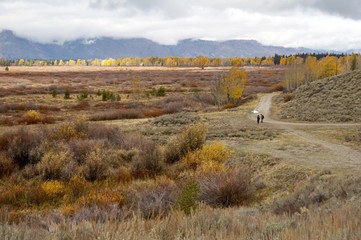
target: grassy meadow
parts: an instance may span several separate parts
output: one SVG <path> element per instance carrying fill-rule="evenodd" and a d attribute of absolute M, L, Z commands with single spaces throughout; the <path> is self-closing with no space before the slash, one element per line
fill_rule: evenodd
<path fill-rule="evenodd" d="M 268 122 L 257 125 L 255 117 L 251 114 L 265 94 L 279 90 L 285 67 L 244 67 L 248 77 L 243 97 L 240 101 L 217 108 L 210 93 L 213 75 L 230 70 L 222 67 L 195 68 L 139 67 L 95 67 L 49 66 L 45 67 L 12 67 L 0 74 L 0 239 L 355 239 L 361 239 L 361 169 L 359 163 L 339 164 L 322 145 L 297 137 L 292 131 L 302 131 L 315 138 L 358 151 L 360 146 L 359 125 L 341 126 L 303 126 L 292 128 L 280 127 Z M 293 100 L 286 101 L 284 95 L 279 95 L 271 112 L 281 120 L 280 112 Z M 69 99 L 64 98 L 68 89 Z"/>

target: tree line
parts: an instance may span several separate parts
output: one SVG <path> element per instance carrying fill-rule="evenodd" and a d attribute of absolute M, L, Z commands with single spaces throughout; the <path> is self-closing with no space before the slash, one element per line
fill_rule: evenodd
<path fill-rule="evenodd" d="M 287 91 L 291 91 L 297 88 L 301 85 L 315 80 L 329 77 L 337 75 L 341 73 L 352 71 L 357 69 L 361 69 L 361 56 L 358 54 L 351 55 L 327 55 L 324 57 L 319 59 L 315 56 L 309 55 L 305 58 L 300 56 L 296 56 L 282 57 L 280 60 L 280 65 L 288 65 L 290 66 L 285 73 L 283 81 L 283 86 Z"/>

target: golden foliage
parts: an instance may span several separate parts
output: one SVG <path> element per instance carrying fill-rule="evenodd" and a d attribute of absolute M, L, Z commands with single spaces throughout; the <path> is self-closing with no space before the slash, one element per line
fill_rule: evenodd
<path fill-rule="evenodd" d="M 112 191 L 106 190 L 105 192 L 101 193 L 93 193 L 87 196 L 84 196 L 79 199 L 79 204 L 83 206 L 87 206 L 91 207 L 91 206 L 95 205 L 99 207 L 107 207 L 111 205 L 112 204 L 117 204 L 118 206 L 122 206 L 126 201 L 125 197 L 120 194 L 120 193 Z"/>
<path fill-rule="evenodd" d="M 63 194 L 64 192 L 64 186 L 60 181 L 54 180 L 50 180 L 52 181 L 47 181 L 41 184 L 41 186 L 44 191 L 47 195 L 47 196 L 51 197 L 55 197 Z"/>
<path fill-rule="evenodd" d="M 86 120 L 84 119 L 78 119 L 80 120 L 72 121 L 73 122 L 66 121 L 61 124 L 51 133 L 51 137 L 57 139 L 63 139 L 67 141 L 71 140 L 72 139 L 77 139 L 86 136 L 86 127 L 87 129 Z"/>
<path fill-rule="evenodd" d="M 220 165 L 223 163 L 228 159 L 230 155 L 225 144 L 218 142 L 213 142 L 215 143 L 205 145 L 200 149 L 193 152 L 189 152 L 182 160 L 183 164 L 184 164 L 188 167 L 193 169 L 197 169 L 199 166 L 204 165 L 203 170 L 208 171 L 213 169 L 217 169 L 219 170 L 224 168 L 216 165 Z"/>
<path fill-rule="evenodd" d="M 193 126 L 189 126 L 180 134 L 179 134 L 168 143 L 165 153 L 165 158 L 168 163 L 173 163 L 182 159 L 182 157 L 191 152 L 201 147 L 206 139 L 206 135 L 208 131 L 207 127 L 203 123 L 199 122 Z"/>
<path fill-rule="evenodd" d="M 26 112 L 23 117 L 25 122 L 27 122 L 29 124 L 34 124 L 42 121 L 41 116 L 39 112 L 34 110 L 30 110 Z"/>

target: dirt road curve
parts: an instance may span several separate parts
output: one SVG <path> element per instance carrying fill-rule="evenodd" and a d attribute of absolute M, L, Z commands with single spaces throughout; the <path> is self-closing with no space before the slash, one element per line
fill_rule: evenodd
<path fill-rule="evenodd" d="M 318 145 L 325 150 L 328 154 L 328 159 L 323 159 L 321 164 L 326 164 L 330 167 L 350 167 L 358 169 L 361 169 L 361 151 L 356 150 L 346 146 L 332 143 L 322 140 L 310 135 L 296 127 L 300 127 L 305 126 L 309 127 L 316 126 L 314 127 L 325 126 L 338 126 L 336 127 L 345 126 L 361 126 L 361 123 L 347 123 L 343 124 L 339 123 L 292 123 L 280 121 L 275 120 L 270 118 L 270 110 L 272 103 L 272 98 L 278 94 L 274 93 L 263 96 L 260 100 L 259 104 L 255 110 L 264 115 L 267 125 L 271 125 L 273 127 L 285 130 L 289 133 L 302 139 L 309 143 Z M 251 119 L 255 120 L 257 114 L 253 114 Z"/>

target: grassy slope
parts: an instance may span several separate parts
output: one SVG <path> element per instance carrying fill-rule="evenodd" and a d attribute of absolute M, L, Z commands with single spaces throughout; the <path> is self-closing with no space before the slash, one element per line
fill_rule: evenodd
<path fill-rule="evenodd" d="M 303 121 L 315 121 L 342 122 L 353 121 L 357 122 L 361 121 L 361 70 L 343 74 L 334 77 L 322 79 L 299 87 L 294 93 L 295 98 L 282 106 L 281 114 L 282 118 L 291 118 Z"/>

